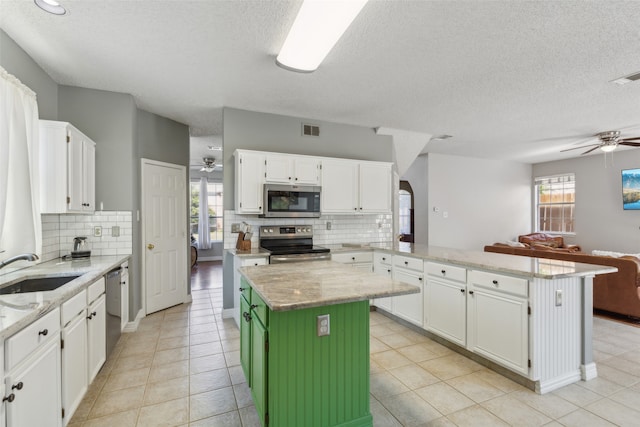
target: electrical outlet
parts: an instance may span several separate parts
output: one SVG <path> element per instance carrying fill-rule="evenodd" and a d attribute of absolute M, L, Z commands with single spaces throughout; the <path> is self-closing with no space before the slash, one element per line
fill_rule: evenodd
<path fill-rule="evenodd" d="M 120 227 L 118 226 L 112 226 L 111 231 L 111 236 L 114 237 L 119 237 L 120 235 Z"/>
<path fill-rule="evenodd" d="M 326 224 L 326 228 L 327 230 L 331 230 L 332 228 L 332 223 L 329 221 L 327 221 Z"/>
<path fill-rule="evenodd" d="M 232 223 L 231 228 L 231 232 L 234 233 L 238 233 L 240 232 L 240 228 L 241 224 L 239 223 Z"/>
<path fill-rule="evenodd" d="M 317 336 L 321 337 L 322 336 L 329 336 L 330 334 L 330 316 L 331 315 L 327 314 L 325 315 L 321 315 L 317 316 Z"/>
<path fill-rule="evenodd" d="M 93 232 L 94 237 L 101 237 L 102 235 L 102 227 L 100 226 L 95 226 Z"/>
<path fill-rule="evenodd" d="M 555 306 L 562 306 L 562 291 L 563 290 L 559 289 L 555 291 Z"/>
<path fill-rule="evenodd" d="M 446 219 L 447 217 L 448 219 L 449 213 L 448 215 L 448 211 L 444 211 L 442 215 L 444 216 L 442 217 Z"/>

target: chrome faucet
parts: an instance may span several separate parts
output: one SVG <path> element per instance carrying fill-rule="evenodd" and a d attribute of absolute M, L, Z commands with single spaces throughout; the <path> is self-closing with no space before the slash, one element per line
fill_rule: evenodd
<path fill-rule="evenodd" d="M 39 259 L 39 258 L 36 254 L 30 253 L 24 253 L 26 254 L 21 254 L 10 258 L 0 262 L 0 269 L 16 261 L 22 260 L 31 261 L 35 261 Z"/>

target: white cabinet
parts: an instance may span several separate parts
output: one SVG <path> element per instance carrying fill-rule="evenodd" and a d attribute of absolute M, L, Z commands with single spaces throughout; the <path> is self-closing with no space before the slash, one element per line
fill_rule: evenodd
<path fill-rule="evenodd" d="M 88 305 L 87 312 L 87 323 L 88 361 L 87 366 L 88 378 L 88 382 L 91 383 L 106 360 L 106 326 L 105 281 L 103 277 L 88 287 L 87 293 L 87 301 Z"/>
<path fill-rule="evenodd" d="M 468 318 L 467 325 L 468 341 L 467 345 L 468 349 L 517 372 L 528 375 L 529 369 L 528 342 L 529 337 L 528 328 L 528 300 L 527 296 L 528 280 L 485 272 L 472 270 L 469 275 L 468 298 Z"/>
<path fill-rule="evenodd" d="M 421 291 L 417 294 L 413 294 L 397 296 L 393 297 L 393 314 L 409 322 L 422 327 L 423 323 L 423 302 L 424 294 L 423 273 L 414 270 L 410 270 L 402 268 L 398 268 L 394 266 L 393 273 L 393 279 L 402 282 L 417 286 Z"/>
<path fill-rule="evenodd" d="M 361 162 L 359 166 L 359 211 L 362 213 L 391 213 L 392 183 L 391 165 L 386 163 Z"/>
<path fill-rule="evenodd" d="M 443 337 L 461 346 L 466 346 L 466 314 L 467 310 L 466 303 L 466 269 L 454 266 L 432 262 L 426 262 L 425 267 L 427 274 L 427 281 L 425 295 L 425 316 L 424 323 L 427 330 Z"/>
<path fill-rule="evenodd" d="M 364 162 L 352 160 L 336 159 L 323 159 L 322 164 L 322 198 L 321 211 L 328 214 L 335 213 L 355 214 L 366 213 L 391 213 L 392 183 L 391 164 L 378 162 Z"/>
<path fill-rule="evenodd" d="M 125 331 L 124 330 L 128 322 L 129 304 L 129 263 L 128 261 L 121 264 L 121 331 Z"/>
<path fill-rule="evenodd" d="M 83 291 L 62 304 L 62 318 L 61 322 L 62 330 L 61 342 L 62 406 L 64 411 L 63 424 L 66 425 L 73 416 L 88 388 L 87 347 L 86 290 Z"/>
<path fill-rule="evenodd" d="M 264 153 L 240 150 L 236 150 L 235 155 L 235 205 L 236 213 L 243 214 L 263 214 L 263 196 L 265 157 Z"/>
<path fill-rule="evenodd" d="M 373 270 L 373 253 L 370 251 L 363 251 L 359 252 L 349 252 L 331 253 L 331 260 L 345 264 L 351 265 L 353 267 L 363 271 L 372 272 Z"/>
<path fill-rule="evenodd" d="M 95 143 L 70 123 L 40 120 L 40 170 L 41 204 L 42 213 L 93 213 L 95 209 Z"/>
<path fill-rule="evenodd" d="M 317 185 L 319 181 L 320 159 L 315 157 L 307 156 L 299 156 L 273 153 L 266 155 L 265 164 L 265 182 L 273 183 L 300 184 Z"/>
<path fill-rule="evenodd" d="M 240 328 L 240 306 L 241 284 L 241 276 L 237 269 L 247 266 L 256 266 L 268 264 L 268 255 L 254 256 L 249 257 L 245 256 L 234 256 L 234 304 L 233 317 L 238 327 Z"/>
<path fill-rule="evenodd" d="M 60 353 L 60 309 L 56 308 L 19 332 L 5 340 L 5 346 L 7 371 L 4 387 L 5 391 L 4 395 L 7 426 L 11 427 L 32 426 L 61 426 L 61 376 Z"/>
<path fill-rule="evenodd" d="M 355 213 L 358 209 L 358 164 L 356 161 L 339 159 L 324 159 L 322 163 L 322 180 L 321 207 L 322 213 L 330 214 L 333 213 Z"/>
<path fill-rule="evenodd" d="M 373 257 L 373 272 L 377 274 L 391 278 L 392 276 L 392 255 L 387 253 L 374 252 Z M 378 308 L 380 308 L 390 313 L 392 312 L 392 305 L 393 297 L 389 297 L 385 298 L 378 298 L 374 299 L 373 304 Z"/>

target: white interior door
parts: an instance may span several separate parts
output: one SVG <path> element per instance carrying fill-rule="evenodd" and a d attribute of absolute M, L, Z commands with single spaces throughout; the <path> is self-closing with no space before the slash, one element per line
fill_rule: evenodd
<path fill-rule="evenodd" d="M 186 255 L 188 247 L 186 233 L 186 172 L 183 166 L 142 159 L 142 217 L 144 264 L 145 313 L 149 314 L 185 302 L 187 295 L 187 267 Z"/>

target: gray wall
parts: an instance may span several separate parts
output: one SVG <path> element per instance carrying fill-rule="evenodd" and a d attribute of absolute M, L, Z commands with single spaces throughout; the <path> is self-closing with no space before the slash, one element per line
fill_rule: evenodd
<path fill-rule="evenodd" d="M 611 155 L 606 156 L 598 150 L 598 154 L 585 156 L 573 159 L 537 164 L 533 166 L 533 176 L 538 177 L 569 173 L 575 173 L 576 183 L 575 236 L 564 238 L 570 243 L 579 244 L 583 250 L 589 252 L 595 249 L 629 253 L 640 253 L 640 211 L 624 211 L 622 207 L 621 169 L 640 168 L 640 149 L 617 150 Z"/>
<path fill-rule="evenodd" d="M 429 218 L 428 205 L 428 191 L 427 170 L 428 166 L 427 155 L 418 156 L 401 179 L 409 182 L 412 188 L 414 195 L 414 242 L 418 244 L 428 244 L 428 222 Z"/>
<path fill-rule="evenodd" d="M 48 120 L 58 120 L 58 84 L 52 79 L 21 49 L 4 31 L 0 29 L 0 65 L 9 73 L 14 75 L 24 84 L 37 93 L 37 100 L 40 118 Z"/>
<path fill-rule="evenodd" d="M 91 89 L 58 85 L 10 38 L 0 29 L 0 65 L 36 92 L 41 119 L 68 121 L 96 141 L 96 208 L 107 210 L 132 210 L 134 219 L 140 207 L 140 158 L 144 157 L 188 166 L 189 156 L 189 138 L 187 126 L 138 109 L 131 95 Z M 130 306 L 129 319 L 133 320 L 142 306 L 140 275 L 140 232 L 139 221 L 133 220 L 133 251 L 130 266 Z"/>
<path fill-rule="evenodd" d="M 302 118 L 241 110 L 230 108 L 224 108 L 223 113 L 224 183 L 225 192 L 224 199 L 224 210 L 234 209 L 234 163 L 233 154 L 236 149 L 244 149 L 353 159 L 392 162 L 392 136 L 376 135 L 374 129 L 364 127 L 334 123 Z M 302 136 L 302 123 L 309 123 L 320 126 L 320 137 L 310 137 Z"/>
<path fill-rule="evenodd" d="M 512 162 L 435 154 L 428 154 L 428 179 L 429 245 L 474 250 L 482 250 L 485 245 L 496 242 L 515 239 L 517 235 L 529 232 L 531 224 L 532 209 L 531 200 L 531 175 L 532 165 Z M 434 206 L 440 209 L 438 213 L 433 211 Z M 444 217 L 445 211 L 449 217 Z"/>

